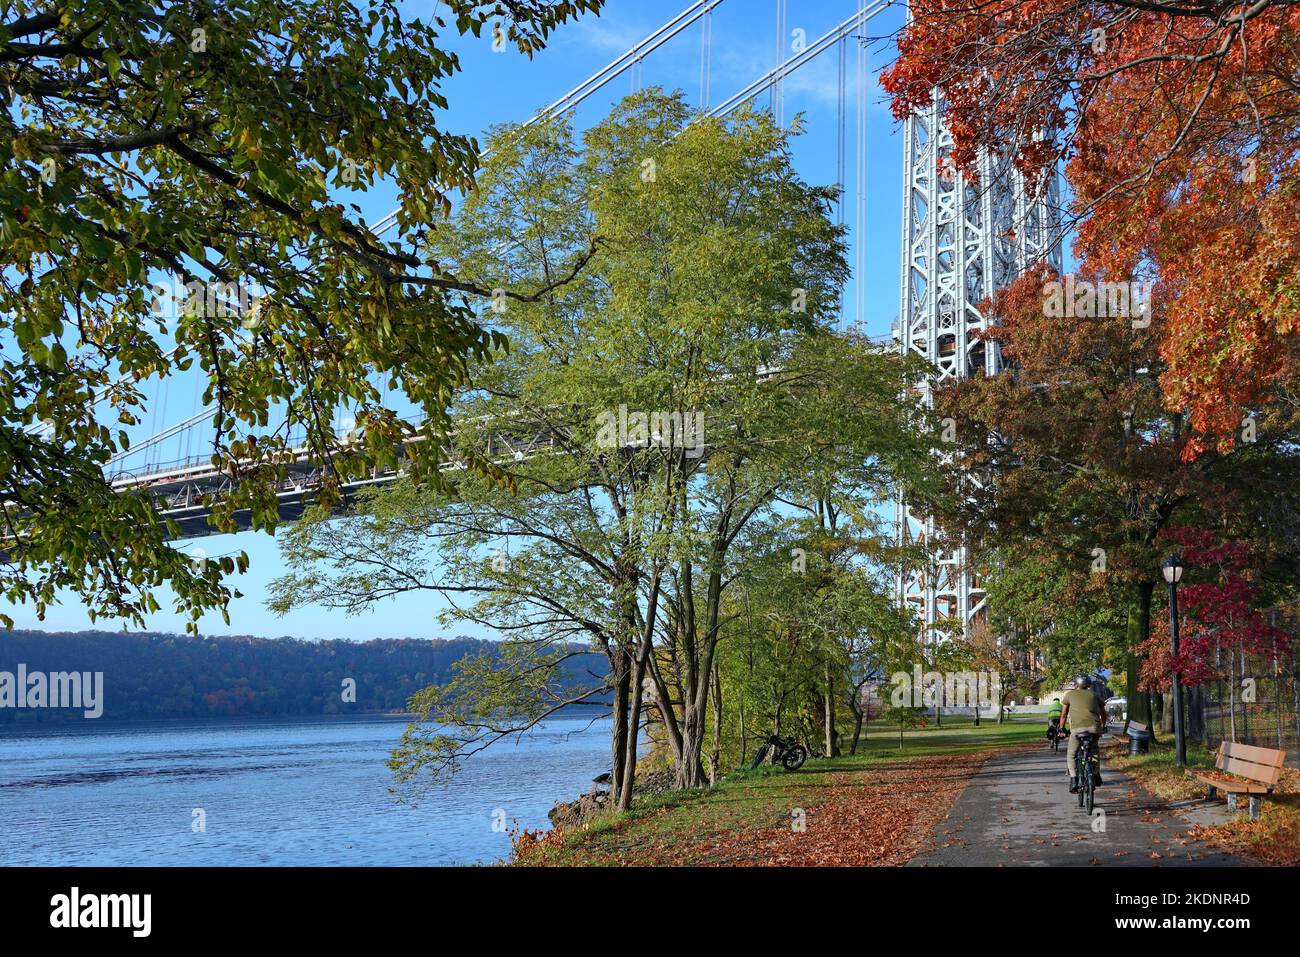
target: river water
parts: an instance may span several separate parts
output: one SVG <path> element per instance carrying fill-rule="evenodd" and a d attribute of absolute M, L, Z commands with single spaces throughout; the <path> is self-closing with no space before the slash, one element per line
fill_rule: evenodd
<path fill-rule="evenodd" d="M 609 766 L 608 722 L 581 715 L 557 717 L 518 743 L 504 741 L 466 760 L 453 780 L 430 789 L 414 807 L 397 802 L 388 790 L 393 780 L 384 762 L 407 724 L 404 718 L 384 716 L 328 719 L 241 720 L 108 726 L 94 722 L 54 728 L 0 728 L 0 865 L 434 865 L 490 863 L 507 857 L 511 847 L 501 821 L 531 828 L 549 828 L 546 812 L 558 801 L 574 798 Z"/>

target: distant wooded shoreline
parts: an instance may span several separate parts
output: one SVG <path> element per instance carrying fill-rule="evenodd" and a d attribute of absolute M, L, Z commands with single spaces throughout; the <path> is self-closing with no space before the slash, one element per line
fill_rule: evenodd
<path fill-rule="evenodd" d="M 411 695 L 425 686 L 452 680 L 455 663 L 465 658 L 497 655 L 496 642 L 468 637 L 377 639 L 362 642 L 243 636 L 194 636 L 160 633 L 127 633 L 102 631 L 56 632 L 17 630 L 0 633 L 0 671 L 14 671 L 23 663 L 27 672 L 104 672 L 104 716 L 91 722 L 73 709 L 0 707 L 0 727 L 46 724 L 96 724 L 185 719 L 326 717 L 350 715 L 404 715 Z M 582 652 L 567 660 L 560 680 L 577 684 L 607 670 L 604 655 Z"/>

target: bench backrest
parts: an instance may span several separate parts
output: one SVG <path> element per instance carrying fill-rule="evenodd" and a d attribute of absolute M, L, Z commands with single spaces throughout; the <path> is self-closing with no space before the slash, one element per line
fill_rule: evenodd
<path fill-rule="evenodd" d="M 1220 770 L 1268 785 L 1276 785 L 1286 755 L 1283 751 L 1225 741 L 1221 743 L 1216 761 L 1216 767 Z"/>

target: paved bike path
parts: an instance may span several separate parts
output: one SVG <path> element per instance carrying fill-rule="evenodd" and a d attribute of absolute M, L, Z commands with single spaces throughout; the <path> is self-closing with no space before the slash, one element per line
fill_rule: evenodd
<path fill-rule="evenodd" d="M 1057 753 L 1046 747 L 1002 753 L 987 760 L 957 799 L 948 816 L 908 866 L 1239 866 L 1248 862 L 1186 838 L 1186 832 L 1193 823 L 1208 824 L 1227 819 L 1226 811 L 1205 801 L 1180 802 L 1172 806 L 1149 795 L 1133 779 L 1110 768 L 1103 758 L 1103 786 L 1098 789 L 1093 819 L 1077 803 L 1077 797 L 1068 793 L 1064 743 Z"/>

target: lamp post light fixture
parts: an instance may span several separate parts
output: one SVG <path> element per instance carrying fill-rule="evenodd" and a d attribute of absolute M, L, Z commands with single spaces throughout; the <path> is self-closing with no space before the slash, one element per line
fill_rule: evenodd
<path fill-rule="evenodd" d="M 1176 758 L 1179 767 L 1186 767 L 1186 744 L 1184 730 L 1181 684 L 1177 663 L 1177 658 L 1179 651 L 1179 628 L 1177 594 L 1177 589 L 1183 575 L 1184 567 L 1177 554 L 1170 554 L 1161 567 L 1163 576 L 1169 587 L 1169 604 L 1171 639 L 1171 649 L 1173 658 L 1172 685 Z"/>

